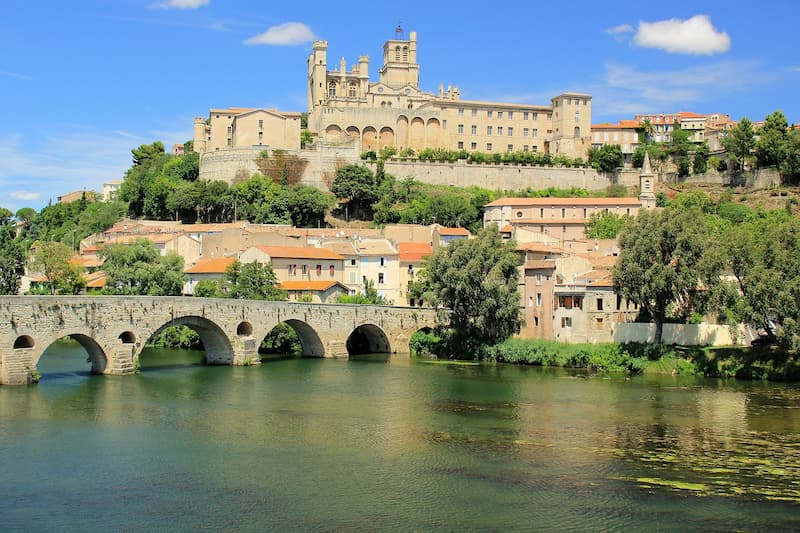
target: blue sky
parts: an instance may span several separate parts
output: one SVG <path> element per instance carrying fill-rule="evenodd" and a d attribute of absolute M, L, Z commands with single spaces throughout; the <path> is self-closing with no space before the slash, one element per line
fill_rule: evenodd
<path fill-rule="evenodd" d="M 131 161 L 131 148 L 160 139 L 167 146 L 191 139 L 193 116 L 207 116 L 210 107 L 272 107 L 288 111 L 306 111 L 306 61 L 314 38 L 329 41 L 329 65 L 337 65 L 343 55 L 350 66 L 362 53 L 371 56 L 370 77 L 376 80 L 385 39 L 393 38 L 396 25 L 417 33 L 421 88 L 436 92 L 440 83 L 458 86 L 464 99 L 549 104 L 549 98 L 565 90 L 593 94 L 593 123 L 629 118 L 638 112 L 717 112 L 758 120 L 780 108 L 792 123 L 800 122 L 800 56 L 796 46 L 800 3 L 768 0 L 738 8 L 730 1 L 609 2 L 548 2 L 496 1 L 479 8 L 443 2 L 271 2 L 248 0 L 5 0 L 0 23 L 0 91 L 5 113 L 0 125 L 0 205 L 15 211 L 25 205 L 39 209 L 60 194 L 84 188 L 100 191 L 103 181 L 121 178 Z"/>

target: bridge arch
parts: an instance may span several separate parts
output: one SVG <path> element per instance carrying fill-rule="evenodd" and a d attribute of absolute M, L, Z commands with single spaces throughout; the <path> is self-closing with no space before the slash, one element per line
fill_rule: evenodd
<path fill-rule="evenodd" d="M 22 335 L 16 338 L 13 345 L 13 349 L 24 349 L 33 348 L 35 344 L 33 338 L 28 335 Z"/>
<path fill-rule="evenodd" d="M 349 356 L 376 353 L 390 353 L 392 350 L 387 334 L 378 326 L 370 323 L 366 323 L 356 327 L 347 338 L 346 343 L 347 352 Z"/>
<path fill-rule="evenodd" d="M 262 341 L 280 325 L 285 325 L 291 328 L 295 333 L 300 344 L 302 357 L 325 357 L 325 349 L 324 344 L 320 336 L 314 328 L 302 320 L 296 319 L 287 319 L 273 327 L 262 336 Z"/>
<path fill-rule="evenodd" d="M 55 339 L 46 346 L 41 345 L 43 349 L 33 351 L 31 361 L 32 369 L 38 367 L 40 360 L 49 347 L 57 341 L 65 338 L 69 338 L 75 341 L 87 352 L 91 366 L 91 372 L 94 374 L 101 374 L 105 372 L 108 364 L 108 360 L 106 352 L 102 346 L 94 339 L 88 335 L 76 332 L 67 334 Z"/>
<path fill-rule="evenodd" d="M 162 331 L 170 327 L 183 325 L 193 329 L 199 336 L 205 351 L 204 363 L 211 365 L 229 365 L 234 363 L 234 351 L 230 339 L 223 329 L 214 322 L 204 317 L 191 315 L 177 317 L 165 323 L 148 336 L 148 340 Z M 137 357 L 142 354 L 140 349 Z"/>

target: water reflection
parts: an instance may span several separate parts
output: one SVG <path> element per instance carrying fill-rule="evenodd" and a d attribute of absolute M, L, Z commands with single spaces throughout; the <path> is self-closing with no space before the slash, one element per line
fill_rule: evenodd
<path fill-rule="evenodd" d="M 800 473 L 799 388 L 791 385 L 748 384 L 667 377 L 629 379 L 527 367 L 433 364 L 406 357 L 371 356 L 352 360 L 290 359 L 270 361 L 258 367 L 210 367 L 199 364 L 203 354 L 175 351 L 143 354 L 141 374 L 122 377 L 89 375 L 86 355 L 66 350 L 37 387 L 0 387 L 0 461 L 4 465 L 5 497 L 0 503 L 5 526 L 22 530 L 34 522 L 47 529 L 138 529 L 214 529 L 233 530 L 386 529 L 507 530 L 549 529 L 668 530 L 797 529 Z"/>

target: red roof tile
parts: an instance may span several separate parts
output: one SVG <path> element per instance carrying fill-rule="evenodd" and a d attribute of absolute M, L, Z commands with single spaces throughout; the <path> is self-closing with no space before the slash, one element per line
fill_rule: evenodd
<path fill-rule="evenodd" d="M 404 242 L 398 243 L 400 261 L 410 262 L 413 261 L 421 261 L 426 257 L 432 255 L 432 246 L 428 243 Z"/>
<path fill-rule="evenodd" d="M 198 260 L 196 264 L 184 270 L 185 273 L 190 274 L 223 274 L 229 266 L 237 260 L 233 257 L 219 257 L 217 258 L 208 258 Z"/>

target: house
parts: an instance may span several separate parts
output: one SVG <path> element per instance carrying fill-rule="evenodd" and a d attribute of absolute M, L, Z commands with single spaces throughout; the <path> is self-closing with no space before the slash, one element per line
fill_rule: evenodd
<path fill-rule="evenodd" d="M 250 263 L 254 261 L 261 263 L 271 263 L 274 273 L 279 281 L 334 281 L 343 282 L 344 262 L 345 258 L 341 255 L 326 249 L 304 246 L 300 247 L 278 246 L 265 246 L 257 245 L 249 248 L 240 254 L 239 259 L 241 263 Z"/>
<path fill-rule="evenodd" d="M 289 301 L 307 301 L 313 303 L 336 303 L 339 296 L 348 294 L 349 290 L 347 286 L 338 281 L 332 280 L 295 280 L 281 282 L 280 287 L 287 291 L 287 296 Z"/>
<path fill-rule="evenodd" d="M 198 282 L 205 280 L 217 280 L 224 279 L 225 273 L 228 267 L 236 261 L 236 257 L 223 257 L 221 258 L 203 258 L 196 261 L 196 263 L 189 267 L 184 269 L 187 279 L 184 285 L 183 294 L 193 295 Z"/>
<path fill-rule="evenodd" d="M 433 250 L 436 251 L 441 247 L 446 246 L 452 242 L 457 240 L 470 238 L 471 234 L 466 228 L 450 228 L 435 224 L 434 223 L 432 231 L 432 242 Z"/>
<path fill-rule="evenodd" d="M 418 273 L 426 258 L 433 254 L 433 248 L 429 243 L 409 242 L 400 242 L 398 245 L 400 292 L 398 303 L 406 304 L 412 306 L 423 303 L 413 299 L 409 295 L 409 284 L 419 279 Z"/>

